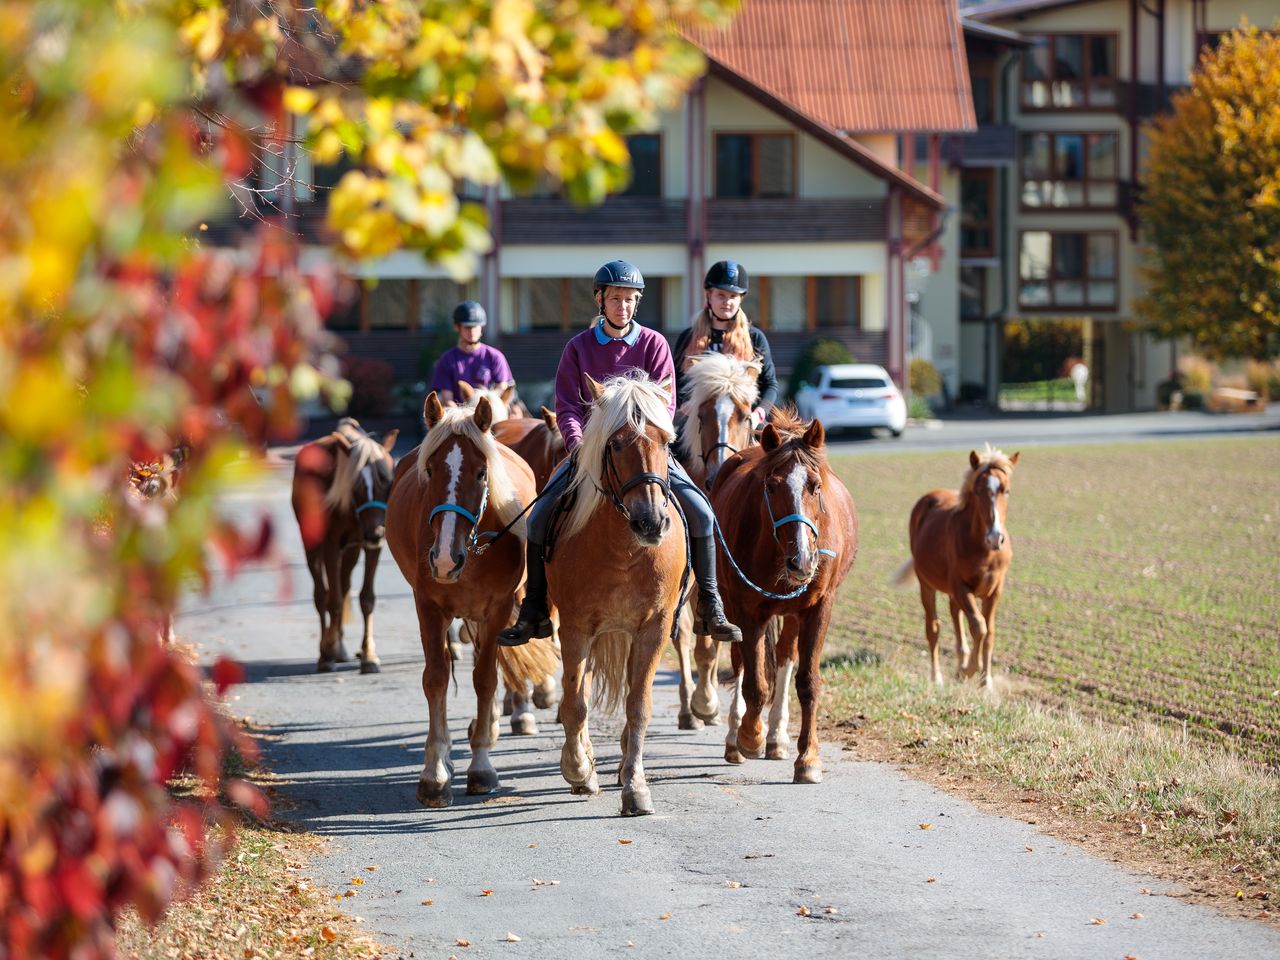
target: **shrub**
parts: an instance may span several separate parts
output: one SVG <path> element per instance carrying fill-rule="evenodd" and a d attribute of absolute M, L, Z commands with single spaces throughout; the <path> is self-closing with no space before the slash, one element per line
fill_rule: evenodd
<path fill-rule="evenodd" d="M 1182 403 L 1183 409 L 1190 410 L 1197 409 L 1204 409 L 1205 405 L 1204 394 L 1200 391 L 1191 389 L 1187 389 L 1183 394 L 1183 399 Z"/>
<path fill-rule="evenodd" d="M 1274 362 L 1270 363 L 1254 360 L 1250 360 L 1247 365 L 1245 374 L 1249 389 L 1254 390 L 1263 400 L 1275 400 L 1280 399 L 1280 363 Z"/>
<path fill-rule="evenodd" d="M 384 417 L 390 414 L 393 404 L 392 387 L 395 377 L 394 369 L 388 362 L 356 357 L 344 357 L 341 366 L 343 378 L 351 384 L 352 392 L 345 413 L 356 418 L 369 418 Z"/>
<path fill-rule="evenodd" d="M 1194 391 L 1202 394 L 1206 393 L 1211 389 L 1214 377 L 1215 369 L 1213 364 L 1204 358 L 1197 355 L 1191 354 L 1181 358 L 1179 362 L 1179 369 L 1182 373 L 1187 391 Z"/>
<path fill-rule="evenodd" d="M 908 416 L 913 419 L 931 419 L 933 416 L 933 411 L 925 399 L 920 394 L 912 394 L 908 400 Z"/>
<path fill-rule="evenodd" d="M 794 398 L 802 382 L 812 382 L 816 368 L 820 366 L 858 362 L 852 353 L 840 342 L 832 339 L 817 338 L 810 341 L 795 363 L 788 386 L 787 397 Z"/>
<path fill-rule="evenodd" d="M 924 358 L 916 357 L 911 360 L 909 365 L 908 380 L 911 394 L 922 398 L 926 398 L 938 394 L 942 388 L 942 378 L 935 366 Z"/>

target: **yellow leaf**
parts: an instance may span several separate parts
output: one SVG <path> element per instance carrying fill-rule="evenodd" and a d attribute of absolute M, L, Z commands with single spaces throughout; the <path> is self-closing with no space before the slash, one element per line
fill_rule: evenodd
<path fill-rule="evenodd" d="M 1096 925 L 1101 926 L 1107 924 L 1107 921 L 1103 918 L 1094 917 L 1090 922 L 1091 925 Z"/>
<path fill-rule="evenodd" d="M 932 829 L 932 823 L 919 823 L 919 829 L 926 831 Z"/>
<path fill-rule="evenodd" d="M 299 87 L 288 87 L 284 94 L 284 106 L 288 112 L 298 115 L 309 113 L 315 105 L 318 99 L 315 93 L 310 89 Z"/>
<path fill-rule="evenodd" d="M 488 897 L 493 895 L 493 889 L 485 889 L 481 891 L 481 896 Z"/>
<path fill-rule="evenodd" d="M 335 942 L 338 936 L 337 932 L 327 925 L 321 928 L 320 933 L 322 938 L 327 942 Z"/>
<path fill-rule="evenodd" d="M 352 877 L 350 882 L 355 885 L 361 885 L 365 882 L 363 878 L 357 877 Z"/>
<path fill-rule="evenodd" d="M 632 839 L 619 838 L 618 843 L 624 845 L 628 845 L 634 842 Z"/>
<path fill-rule="evenodd" d="M 807 917 L 811 916 L 812 912 L 806 905 L 801 905 L 796 914 L 803 917 Z"/>
<path fill-rule="evenodd" d="M 728 888 L 733 889 L 737 889 L 742 887 L 743 885 L 740 881 L 727 881 Z"/>
<path fill-rule="evenodd" d="M 434 901 L 431 899 L 426 899 L 421 901 L 421 905 L 433 905 Z"/>
<path fill-rule="evenodd" d="M 455 940 L 455 944 L 460 947 L 470 947 L 472 942 L 464 938 L 458 938 Z"/>
<path fill-rule="evenodd" d="M 669 911 L 663 913 L 658 919 L 665 921 L 670 919 L 671 915 Z"/>

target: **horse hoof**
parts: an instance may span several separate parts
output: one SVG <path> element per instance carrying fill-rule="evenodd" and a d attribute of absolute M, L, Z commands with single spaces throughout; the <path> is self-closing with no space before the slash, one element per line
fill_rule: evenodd
<path fill-rule="evenodd" d="M 682 713 L 679 715 L 678 728 L 681 730 L 699 730 L 703 728 L 703 721 L 691 713 Z"/>
<path fill-rule="evenodd" d="M 558 694 L 554 687 L 548 690 L 535 686 L 532 697 L 535 707 L 542 709 L 547 709 L 558 704 L 559 700 Z"/>
<path fill-rule="evenodd" d="M 701 713 L 694 709 L 694 716 L 708 726 L 717 726 L 721 725 L 722 721 L 718 711 L 714 713 Z"/>
<path fill-rule="evenodd" d="M 380 673 L 380 663 L 376 660 L 368 660 L 362 659 L 360 670 L 360 674 L 376 674 Z"/>
<path fill-rule="evenodd" d="M 452 791 L 449 783 L 435 784 L 420 780 L 417 789 L 417 800 L 423 806 L 429 808 L 444 808 L 452 805 Z"/>
<path fill-rule="evenodd" d="M 785 760 L 789 758 L 789 753 L 786 745 L 771 741 L 766 744 L 765 758 L 769 760 Z"/>
<path fill-rule="evenodd" d="M 805 783 L 814 784 L 821 783 L 823 779 L 822 771 L 820 766 L 816 764 L 797 764 L 795 770 L 793 782 L 798 784 Z"/>
<path fill-rule="evenodd" d="M 500 784 L 498 775 L 492 770 L 477 770 L 468 772 L 467 783 L 467 795 L 481 795 L 493 793 L 498 789 Z"/>
<path fill-rule="evenodd" d="M 751 759 L 760 759 L 764 758 L 765 752 L 763 744 L 757 745 L 754 749 L 743 745 L 739 739 L 738 749 L 744 758 Z"/>
<path fill-rule="evenodd" d="M 598 795 L 600 791 L 597 774 L 593 771 L 588 780 L 580 784 L 571 784 L 571 794 L 576 795 Z"/>
<path fill-rule="evenodd" d="M 743 764 L 745 760 L 743 756 L 736 746 L 726 746 L 724 757 L 727 762 L 733 764 Z"/>
<path fill-rule="evenodd" d="M 330 660 L 322 656 L 318 659 L 316 667 L 316 672 L 321 673 L 325 673 L 332 672 L 333 668 Z"/>
<path fill-rule="evenodd" d="M 538 731 L 536 718 L 531 713 L 512 717 L 511 724 L 511 730 L 513 735 L 521 736 L 536 735 Z"/>
<path fill-rule="evenodd" d="M 654 811 L 650 793 L 647 786 L 630 790 L 624 790 L 622 795 L 621 816 L 637 816 L 652 815 Z"/>

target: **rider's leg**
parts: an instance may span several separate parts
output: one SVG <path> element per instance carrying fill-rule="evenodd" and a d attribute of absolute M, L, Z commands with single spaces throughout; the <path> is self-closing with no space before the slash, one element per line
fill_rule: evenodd
<path fill-rule="evenodd" d="M 741 630 L 727 620 L 717 584 L 714 532 L 714 514 L 710 503 L 703 492 L 695 486 L 679 463 L 672 459 L 669 472 L 672 491 L 681 504 L 689 527 L 693 570 L 699 589 L 699 596 L 695 629 L 699 634 L 708 634 L 718 641 L 741 642 Z"/>
<path fill-rule="evenodd" d="M 527 569 L 525 593 L 516 623 L 498 633 L 497 642 L 503 646 L 520 646 L 535 637 L 548 638 L 552 636 L 552 625 L 550 620 L 544 557 L 544 550 L 547 528 L 555 502 L 563 492 L 570 479 L 570 461 L 566 459 L 549 478 L 541 498 L 533 508 L 527 519 L 527 536 L 526 557 Z"/>

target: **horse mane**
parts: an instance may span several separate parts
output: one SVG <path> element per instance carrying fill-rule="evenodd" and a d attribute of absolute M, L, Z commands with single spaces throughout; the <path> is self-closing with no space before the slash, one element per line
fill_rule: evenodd
<path fill-rule="evenodd" d="M 966 470 L 961 483 L 958 502 L 959 507 L 965 506 L 972 491 L 977 477 L 988 468 L 1002 470 L 1006 475 L 1011 474 L 1013 467 L 1011 460 L 1001 450 L 992 448 L 988 441 L 983 453 L 979 454 L 979 461 L 977 467 L 972 467 Z"/>
<path fill-rule="evenodd" d="M 576 472 L 566 490 L 565 496 L 576 496 L 560 536 L 568 538 L 582 529 L 603 500 L 603 461 L 606 445 L 615 432 L 629 424 L 637 433 L 643 433 L 646 422 L 658 427 L 668 444 L 675 439 L 675 433 L 668 407 L 670 395 L 666 389 L 642 371 L 632 370 L 625 374 L 608 378 L 604 384 L 604 392 L 594 404 L 584 426 L 582 439 L 578 452 Z"/>
<path fill-rule="evenodd" d="M 767 469 L 772 470 L 793 456 L 808 468 L 824 475 L 829 469 L 825 446 L 814 450 L 804 439 L 804 435 L 809 425 L 799 414 L 794 406 L 788 405 L 784 407 L 775 407 L 770 414 L 770 422 L 780 435 L 782 442 L 773 450 L 766 453 L 764 458 Z"/>
<path fill-rule="evenodd" d="M 386 479 L 390 483 L 392 462 L 390 455 L 381 444 L 365 432 L 353 418 L 342 418 L 335 431 L 350 441 L 350 450 L 336 445 L 336 460 L 333 480 L 325 496 L 324 503 L 329 510 L 349 511 L 353 503 L 355 481 L 366 466 L 372 466 L 385 474 Z"/>
<path fill-rule="evenodd" d="M 445 409 L 442 418 L 430 428 L 418 451 L 417 462 L 419 483 L 425 483 L 428 461 L 449 438 L 457 436 L 468 440 L 475 445 L 485 458 L 489 489 L 489 501 L 503 525 L 513 521 L 524 508 L 509 474 L 497 440 L 488 431 L 481 431 L 474 418 L 474 411 L 471 407 L 453 406 Z M 523 519 L 511 529 L 521 540 L 527 536 Z"/>
<path fill-rule="evenodd" d="M 756 360 L 745 361 L 723 354 L 711 353 L 702 355 L 690 367 L 685 375 L 690 388 L 689 399 L 682 408 L 687 417 L 680 427 L 679 445 L 689 459 L 702 455 L 701 431 L 697 428 L 696 413 L 707 399 L 728 396 L 736 403 L 741 403 L 753 408 L 759 397 L 760 362 Z"/>
<path fill-rule="evenodd" d="M 473 393 L 464 403 L 460 404 L 464 409 L 474 411 L 482 397 L 488 398 L 492 412 L 492 423 L 498 423 L 510 419 L 511 412 L 507 404 L 502 398 L 502 391 L 484 387 L 472 387 Z"/>

